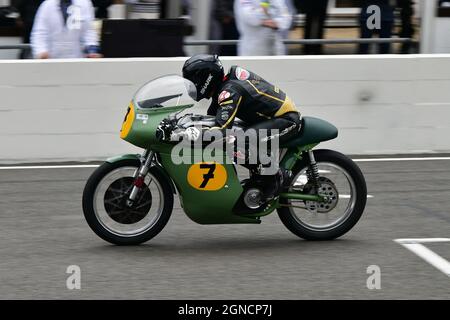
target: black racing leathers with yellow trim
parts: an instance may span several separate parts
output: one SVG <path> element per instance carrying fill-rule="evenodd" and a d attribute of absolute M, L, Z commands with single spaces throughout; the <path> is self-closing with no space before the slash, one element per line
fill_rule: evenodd
<path fill-rule="evenodd" d="M 275 120 L 290 112 L 299 113 L 291 99 L 281 90 L 277 87 L 271 84 L 256 74 L 247 70 L 237 66 L 233 66 L 218 89 L 208 110 L 208 115 L 215 115 L 217 127 L 224 129 L 231 127 L 235 118 L 241 119 L 249 126 L 264 122 L 269 125 L 271 120 Z M 277 126 L 275 126 L 279 129 L 284 129 Z"/>
<path fill-rule="evenodd" d="M 223 130 L 232 127 L 235 117 L 242 120 L 247 124 L 246 129 L 255 129 L 258 141 L 269 138 L 278 138 L 280 145 L 289 140 L 298 133 L 301 127 L 301 115 L 290 98 L 281 90 L 254 73 L 237 66 L 233 66 L 218 89 L 208 110 L 208 115 L 215 115 L 217 128 Z M 252 176 L 255 181 L 262 181 L 262 188 L 265 199 L 269 199 L 278 194 L 282 188 L 283 180 L 283 173 L 279 170 L 275 175 L 262 175 L 258 170 L 258 165 L 247 163 L 247 158 L 245 166 L 253 172 Z M 267 129 L 267 134 L 260 135 L 260 129 Z"/>

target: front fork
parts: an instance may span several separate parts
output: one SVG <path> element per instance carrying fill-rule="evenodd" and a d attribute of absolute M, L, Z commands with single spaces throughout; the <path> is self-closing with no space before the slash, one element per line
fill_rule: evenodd
<path fill-rule="evenodd" d="M 126 203 L 128 207 L 134 206 L 133 205 L 140 190 L 144 184 L 145 178 L 152 164 L 154 156 L 154 152 L 150 150 L 146 150 L 141 158 L 141 164 L 140 168 L 136 172 L 135 177 L 132 189 Z"/>

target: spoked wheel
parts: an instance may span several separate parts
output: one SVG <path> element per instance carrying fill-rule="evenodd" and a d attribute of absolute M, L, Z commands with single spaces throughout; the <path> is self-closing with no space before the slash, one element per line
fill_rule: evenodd
<path fill-rule="evenodd" d="M 83 195 L 83 209 L 86 220 L 93 231 L 104 240 L 119 245 L 128 245 L 139 244 L 149 240 L 155 236 L 164 228 L 170 217 L 173 207 L 173 194 L 172 189 L 164 176 L 154 167 L 150 168 L 141 189 L 132 205 L 126 203 L 133 187 L 134 177 L 140 165 L 139 160 L 123 160 L 113 163 L 106 163 L 101 166 L 92 174 L 87 183 Z"/>
<path fill-rule="evenodd" d="M 278 210 L 279 217 L 285 226 L 296 235 L 307 240 L 330 240 L 341 236 L 350 230 L 360 218 L 365 208 L 367 193 L 365 180 L 359 168 L 353 161 L 342 154 L 331 150 L 316 150 L 314 156 L 319 170 L 318 189 L 308 180 L 308 164 L 306 160 L 301 161 L 293 170 L 294 175 L 287 192 L 300 192 L 308 194 L 319 194 L 325 198 L 325 202 L 280 199 L 281 206 Z"/>
<path fill-rule="evenodd" d="M 104 208 L 109 217 L 116 222 L 120 224 L 136 224 L 147 216 L 152 206 L 152 198 L 150 189 L 148 185 L 144 183 L 137 196 L 135 202 L 131 207 L 127 203 L 128 197 L 133 186 L 134 177 L 124 176 L 111 183 L 104 194 Z M 122 168 L 121 172 L 127 174 L 125 168 Z M 135 171 L 135 167 L 130 169 Z M 158 216 L 160 212 L 158 209 Z"/>

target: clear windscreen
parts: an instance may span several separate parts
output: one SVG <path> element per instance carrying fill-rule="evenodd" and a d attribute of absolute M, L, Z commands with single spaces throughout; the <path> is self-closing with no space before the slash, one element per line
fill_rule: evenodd
<path fill-rule="evenodd" d="M 139 108 L 144 109 L 155 109 L 187 105 L 194 105 L 196 96 L 197 94 L 195 86 L 192 82 L 178 75 L 168 75 L 153 80 L 147 83 L 137 91 L 133 99 L 134 104 Z"/>

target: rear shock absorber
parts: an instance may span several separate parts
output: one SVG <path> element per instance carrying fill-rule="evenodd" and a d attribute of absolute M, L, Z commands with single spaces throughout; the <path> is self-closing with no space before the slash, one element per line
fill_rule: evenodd
<path fill-rule="evenodd" d="M 314 154 L 312 150 L 308 150 L 308 154 L 310 162 L 309 168 L 307 169 L 307 173 L 308 183 L 310 180 L 318 193 L 319 187 L 319 173 L 318 166 L 315 160 Z"/>

